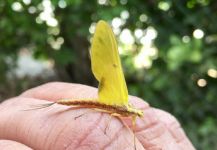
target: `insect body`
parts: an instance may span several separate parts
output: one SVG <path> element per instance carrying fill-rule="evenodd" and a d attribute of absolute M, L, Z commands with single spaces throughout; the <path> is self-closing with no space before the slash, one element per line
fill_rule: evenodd
<path fill-rule="evenodd" d="M 66 105 L 80 106 L 84 107 L 95 108 L 104 112 L 106 111 L 107 113 L 114 114 L 124 117 L 132 116 L 134 118 L 138 116 L 141 117 L 143 116 L 143 112 L 141 110 L 134 108 L 129 104 L 128 99 L 128 92 L 124 76 L 121 65 L 121 62 L 119 57 L 117 44 L 115 38 L 113 31 L 107 23 L 103 21 L 99 21 L 96 26 L 96 29 L 93 37 L 90 55 L 91 55 L 91 68 L 93 73 L 95 77 L 99 82 L 98 95 L 98 99 L 94 101 L 95 100 L 75 100 L 71 99 L 67 100 L 60 100 L 55 103 Z"/>
<path fill-rule="evenodd" d="M 80 106 L 90 108 L 95 108 L 100 111 L 109 113 L 110 114 L 115 114 L 124 117 L 137 116 L 141 117 L 143 116 L 143 112 L 134 108 L 130 107 L 126 107 L 113 105 L 109 105 L 97 102 L 98 101 L 88 100 L 60 100 L 56 102 L 56 103 L 69 106 Z"/>

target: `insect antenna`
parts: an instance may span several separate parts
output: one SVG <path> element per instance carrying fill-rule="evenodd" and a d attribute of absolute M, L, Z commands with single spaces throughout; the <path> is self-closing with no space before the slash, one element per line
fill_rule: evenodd
<path fill-rule="evenodd" d="M 57 102 L 53 102 L 51 103 L 42 104 L 34 105 L 30 105 L 31 108 L 29 109 L 22 110 L 24 111 L 27 111 L 41 109 L 46 108 L 51 106 Z"/>

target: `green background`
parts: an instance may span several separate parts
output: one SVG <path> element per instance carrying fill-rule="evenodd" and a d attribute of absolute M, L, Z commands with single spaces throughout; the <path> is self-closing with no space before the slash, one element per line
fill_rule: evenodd
<path fill-rule="evenodd" d="M 146 0 L 103 0 L 93 1 L 71 0 L 55 0 L 51 1 L 29 0 L 18 1 L 8 0 L 6 1 L 0 0 L 0 91 L 0 101 L 17 95 L 29 88 L 51 81 L 60 81 L 85 84 L 94 86 L 98 85 L 92 74 L 90 68 L 89 50 L 91 33 L 90 26 L 101 19 L 115 24 L 114 18 L 123 22 L 119 26 L 119 30 L 126 29 L 131 32 L 132 36 L 135 40 L 131 47 L 125 45 L 118 40 L 123 49 L 133 49 L 133 51 L 127 50 L 121 54 L 122 62 L 130 94 L 135 95 L 144 99 L 152 106 L 165 110 L 177 117 L 195 147 L 200 150 L 210 150 L 217 149 L 217 122 L 216 118 L 217 114 L 217 79 L 216 75 L 217 65 L 217 1 L 207 0 Z M 157 57 L 148 57 L 150 65 L 149 67 L 145 66 L 139 68 L 134 65 L 134 60 L 137 55 L 141 53 L 142 44 L 140 40 L 134 36 L 134 30 L 139 29 L 145 33 L 150 27 L 156 31 L 157 35 L 152 41 L 151 47 L 157 48 Z M 26 74 L 19 75 L 19 61 L 21 56 L 26 54 L 31 55 L 35 61 L 46 66 L 50 72 L 43 71 L 34 74 L 34 65 L 28 70 Z M 50 13 L 50 16 L 42 16 L 45 10 Z"/>

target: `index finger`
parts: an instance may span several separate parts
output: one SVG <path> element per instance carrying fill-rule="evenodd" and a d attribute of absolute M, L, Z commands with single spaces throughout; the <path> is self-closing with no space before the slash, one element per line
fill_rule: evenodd
<path fill-rule="evenodd" d="M 67 99 L 71 98 L 76 99 L 87 98 L 85 99 L 92 98 L 96 98 L 97 96 L 97 89 L 89 86 L 79 84 L 75 84 L 59 82 L 51 82 L 28 90 L 21 94 L 20 97 L 30 98 L 34 98 L 39 99 L 51 101 L 56 101 L 60 99 Z"/>
<path fill-rule="evenodd" d="M 61 99 L 76 99 L 74 100 L 83 99 L 97 99 L 97 88 L 85 85 L 68 83 L 60 82 L 51 82 L 28 90 L 21 94 L 20 97 L 31 98 L 42 99 L 40 100 L 54 101 L 54 102 Z M 130 102 L 134 105 L 139 108 L 147 108 L 149 104 L 140 99 L 133 96 L 130 96 Z"/>

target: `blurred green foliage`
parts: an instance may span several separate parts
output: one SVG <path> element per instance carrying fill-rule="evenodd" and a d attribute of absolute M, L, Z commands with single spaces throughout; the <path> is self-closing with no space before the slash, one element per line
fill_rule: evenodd
<path fill-rule="evenodd" d="M 154 43 L 158 50 L 158 58 L 153 60 L 152 68 L 146 69 L 134 68 L 131 55 L 126 55 L 122 56 L 123 64 L 130 93 L 143 98 L 153 106 L 168 111 L 178 118 L 196 148 L 200 150 L 204 149 L 209 150 L 217 149 L 216 138 L 217 140 L 217 122 L 216 118 L 217 114 L 217 79 L 208 75 L 207 72 L 210 69 L 217 69 L 217 16 L 216 12 L 217 6 L 217 1 L 207 0 L 185 0 L 181 1 L 169 0 L 149 0 L 145 1 L 141 0 L 103 0 L 93 1 L 71 0 L 52 0 L 50 14 L 51 18 L 50 22 L 46 21 L 42 19 L 50 16 L 43 15 L 45 5 L 43 3 L 49 4 L 49 1 L 31 0 L 9 0 L 5 1 L 0 1 L 0 80 L 0 95 L 2 100 L 9 97 L 14 96 L 29 88 L 39 84 L 54 80 L 83 83 L 96 86 L 96 82 L 91 73 L 90 68 L 89 52 L 88 51 L 90 44 L 88 38 L 90 37 L 89 28 L 92 23 L 102 19 L 110 22 L 115 17 L 119 17 L 123 11 L 128 12 L 129 18 L 125 18 L 125 23 L 119 27 L 131 29 L 132 33 L 135 29 L 139 28 L 144 30 L 150 26 L 154 28 L 158 33 Z M 41 61 L 48 60 L 52 60 L 54 64 L 55 77 L 51 78 L 45 78 L 43 73 L 35 78 L 26 76 L 21 78 L 14 73 L 19 55 L 21 49 L 26 49 L 33 54 L 35 58 Z M 197 29 L 203 30 L 204 35 L 200 38 L 195 38 L 192 33 Z M 197 86 L 199 79 L 204 79 L 207 84 L 203 87 Z M 8 77 L 9 73 L 13 74 Z"/>

